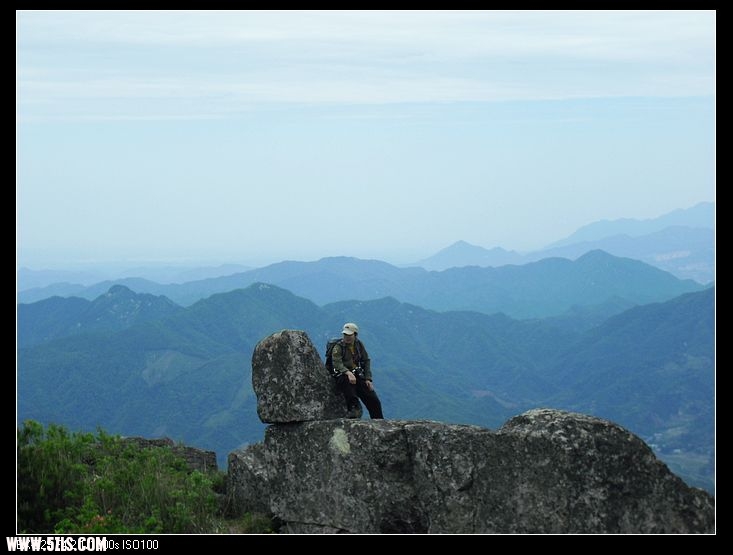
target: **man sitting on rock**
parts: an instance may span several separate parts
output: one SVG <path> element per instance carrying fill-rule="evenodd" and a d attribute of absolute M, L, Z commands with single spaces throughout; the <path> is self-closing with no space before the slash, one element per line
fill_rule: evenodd
<path fill-rule="evenodd" d="M 334 345 L 332 352 L 333 367 L 336 372 L 337 387 L 344 395 L 347 406 L 349 418 L 359 418 L 359 398 L 364 403 L 372 419 L 383 419 L 381 403 L 374 389 L 371 372 L 369 355 L 362 342 L 357 338 L 359 327 L 353 323 L 345 323 L 342 331 L 343 339 Z"/>

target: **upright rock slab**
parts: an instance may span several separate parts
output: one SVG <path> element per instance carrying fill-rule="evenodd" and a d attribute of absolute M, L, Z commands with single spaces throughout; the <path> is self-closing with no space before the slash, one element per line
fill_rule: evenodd
<path fill-rule="evenodd" d="M 346 408 L 343 395 L 337 391 L 333 379 L 328 373 L 312 343 L 305 332 L 294 330 L 284 330 L 267 337 L 258 343 L 254 350 L 252 360 L 252 383 L 257 399 L 257 409 L 260 419 L 265 423 L 285 423 L 342 418 L 346 416 Z"/>

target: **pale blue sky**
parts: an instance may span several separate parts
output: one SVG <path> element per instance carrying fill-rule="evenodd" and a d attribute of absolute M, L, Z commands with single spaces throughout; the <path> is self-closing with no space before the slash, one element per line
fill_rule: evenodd
<path fill-rule="evenodd" d="M 237 262 L 257 265 L 284 259 L 311 260 L 335 254 L 403 263 L 425 257 L 460 239 L 489 248 L 536 250 L 598 219 L 649 218 L 715 198 L 715 12 L 660 11 L 642 12 L 168 12 L 16 12 L 17 206 L 17 263 L 35 268 L 72 267 L 83 262 Z"/>

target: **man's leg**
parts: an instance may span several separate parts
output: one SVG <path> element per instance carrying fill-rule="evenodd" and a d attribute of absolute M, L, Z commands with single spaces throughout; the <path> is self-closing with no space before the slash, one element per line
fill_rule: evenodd
<path fill-rule="evenodd" d="M 356 393 L 366 407 L 369 413 L 371 419 L 383 419 L 381 403 L 375 391 L 368 388 L 365 381 L 357 377 Z"/>
<path fill-rule="evenodd" d="M 351 414 L 351 413 L 359 410 L 359 401 L 357 393 L 357 384 L 351 384 L 346 376 L 343 374 L 337 377 L 337 387 L 343 394 L 345 399 L 347 411 Z"/>

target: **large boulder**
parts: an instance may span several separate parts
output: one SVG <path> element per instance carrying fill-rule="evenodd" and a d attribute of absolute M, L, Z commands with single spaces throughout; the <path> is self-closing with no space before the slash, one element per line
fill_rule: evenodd
<path fill-rule="evenodd" d="M 514 418 L 496 432 L 478 427 L 423 421 L 365 421 L 341 419 L 268 426 L 263 443 L 233 452 L 229 457 L 230 490 L 239 509 L 266 509 L 283 522 L 282 531 L 375 533 L 386 532 L 465 533 L 709 533 L 714 531 L 714 499 L 706 492 L 690 487 L 672 473 L 637 436 L 610 422 L 578 414 L 546 409 L 530 411 Z"/>
<path fill-rule="evenodd" d="M 257 399 L 257 409 L 260 419 L 265 423 L 286 423 L 341 418 L 346 416 L 346 408 L 343 395 L 337 391 L 334 380 L 328 373 L 319 355 L 305 332 L 294 330 L 284 330 L 273 334 L 260 341 L 254 349 L 252 360 L 252 383 Z"/>

